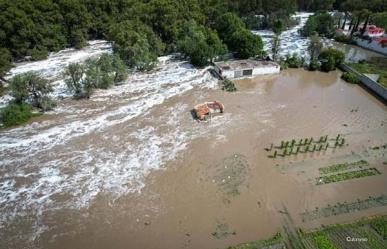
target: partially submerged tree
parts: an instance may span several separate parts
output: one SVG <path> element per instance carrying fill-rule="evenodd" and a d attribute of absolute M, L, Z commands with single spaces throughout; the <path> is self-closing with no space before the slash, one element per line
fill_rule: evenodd
<path fill-rule="evenodd" d="M 277 33 L 273 39 L 272 44 L 272 50 L 273 58 L 271 58 L 275 61 L 277 61 L 278 58 L 277 58 L 280 48 L 280 37 Z"/>
<path fill-rule="evenodd" d="M 68 87 L 73 93 L 75 98 L 89 98 L 91 95 L 94 88 L 99 88 L 106 89 L 117 83 L 122 81 L 126 79 L 127 75 L 127 70 L 125 65 L 117 54 L 113 55 L 109 54 L 102 54 L 99 58 L 95 58 L 87 60 L 84 64 L 75 63 L 68 66 L 64 74 L 66 78 L 65 81 Z"/>
<path fill-rule="evenodd" d="M 81 64 L 77 63 L 73 63 L 68 66 L 64 73 L 65 77 L 67 77 L 65 81 L 65 82 L 67 86 L 73 93 L 75 98 L 89 98 L 91 95 L 93 87 L 92 86 L 90 82 L 85 79 L 85 66 Z"/>
<path fill-rule="evenodd" d="M 312 60 L 317 58 L 321 51 L 323 47 L 323 45 L 319 36 L 315 33 L 310 38 L 309 42 L 308 49 L 311 59 Z"/>
<path fill-rule="evenodd" d="M 91 85 L 95 88 L 99 88 L 106 89 L 119 82 L 120 81 L 124 80 L 127 76 L 126 68 L 124 64 L 118 55 L 103 54 L 100 58 L 92 59 L 88 60 L 85 65 L 86 70 L 85 71 L 85 80 Z"/>
<path fill-rule="evenodd" d="M 53 90 L 51 86 L 47 80 L 41 77 L 36 73 L 30 72 L 25 73 L 17 75 L 11 79 L 9 83 L 11 91 L 11 94 L 14 98 L 16 103 L 21 104 L 26 103 L 30 101 L 32 106 L 42 109 L 44 111 L 48 110 L 52 108 L 54 104 L 50 99 L 49 95 Z"/>
<path fill-rule="evenodd" d="M 322 70 L 328 72 L 333 70 L 337 67 L 344 62 L 345 57 L 344 53 L 338 50 L 332 48 L 329 48 L 325 49 L 320 53 L 319 58 L 321 61 L 322 62 L 321 67 Z"/>

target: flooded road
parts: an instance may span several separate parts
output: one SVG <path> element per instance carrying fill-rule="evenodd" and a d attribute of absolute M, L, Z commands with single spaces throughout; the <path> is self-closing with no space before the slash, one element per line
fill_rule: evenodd
<path fill-rule="evenodd" d="M 0 132 L 1 218 L 1 247 L 19 248 L 221 248 L 233 244 L 269 237 L 281 228 L 281 210 L 286 207 L 297 226 L 311 228 L 338 220 L 328 218 L 303 224 L 299 214 L 305 210 L 332 203 L 354 200 L 387 193 L 386 170 L 386 149 L 375 153 L 369 148 L 387 143 L 387 108 L 361 87 L 342 82 L 339 72 L 324 73 L 299 70 L 287 70 L 278 75 L 238 81 L 238 93 L 224 93 L 207 71 L 194 69 L 187 62 L 171 61 L 163 65 L 153 74 L 133 74 L 125 84 L 106 91 L 99 91 L 88 101 L 62 100 L 55 112 L 45 115 L 25 126 Z M 339 133 L 346 137 L 349 146 L 324 152 L 274 159 L 268 158 L 264 148 L 281 140 L 326 135 L 334 136 Z M 334 184 L 316 186 L 314 181 L 318 167 L 354 159 L 363 158 L 379 170 L 381 175 Z M 226 112 L 207 123 L 198 123 L 191 118 L 190 110 L 195 104 L 208 100 L 218 100 L 226 106 Z M 348 221 L 366 214 L 387 213 L 386 207 L 340 216 L 339 220 Z"/>

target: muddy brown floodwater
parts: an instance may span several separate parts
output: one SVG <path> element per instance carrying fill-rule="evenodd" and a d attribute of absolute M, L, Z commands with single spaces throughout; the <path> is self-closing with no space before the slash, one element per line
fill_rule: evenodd
<path fill-rule="evenodd" d="M 177 248 L 223 248 L 231 245 L 269 237 L 281 230 L 284 217 L 282 211 L 287 209 L 295 226 L 309 229 L 336 222 L 347 222 L 370 215 L 387 213 L 387 206 L 328 218 L 317 219 L 310 222 L 302 222 L 300 212 L 344 201 L 349 202 L 387 193 L 387 181 L 386 150 L 382 148 L 377 152 L 369 148 L 387 144 L 387 107 L 360 86 L 348 84 L 341 80 L 339 71 L 327 73 L 291 69 L 274 76 L 267 76 L 237 81 L 238 92 L 232 93 L 224 92 L 216 88 L 204 89 L 195 87 L 188 91 L 165 100 L 161 105 L 156 105 L 142 118 L 130 122 L 118 123 L 100 132 L 95 132 L 72 140 L 60 151 L 52 150 L 65 158 L 68 153 L 90 147 L 113 158 L 120 156 L 121 150 L 130 149 L 129 142 L 141 148 L 142 144 L 128 135 L 132 131 L 154 129 L 160 138 L 179 130 L 176 136 L 163 141 L 163 146 L 156 149 L 169 151 L 168 143 L 180 139 L 178 134 L 185 134 L 189 139 L 174 158 L 167 161 L 161 170 L 153 170 L 146 178 L 140 192 L 127 193 L 113 198 L 111 192 L 99 192 L 88 207 L 76 209 L 63 207 L 44 211 L 39 223 L 46 228 L 35 241 L 11 239 L 31 223 L 28 219 L 7 227 L 8 244 L 15 248 L 31 247 L 54 248 L 140 248 L 146 249 Z M 347 145 L 342 148 L 330 149 L 326 151 L 274 159 L 270 158 L 264 148 L 274 143 L 295 138 L 318 137 L 325 135 L 335 136 L 340 133 L 345 136 Z M 383 174 L 333 184 L 315 185 L 319 167 L 337 163 L 361 159 L 366 160 Z M 225 104 L 225 113 L 206 123 L 198 123 L 192 120 L 190 110 L 196 103 L 215 99 Z M 65 200 L 68 196 L 57 193 L 55 201 Z M 93 160 L 99 160 L 96 153 Z"/>

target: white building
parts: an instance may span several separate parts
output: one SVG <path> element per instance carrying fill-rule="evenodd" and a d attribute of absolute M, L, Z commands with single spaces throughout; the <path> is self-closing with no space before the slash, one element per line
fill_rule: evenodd
<path fill-rule="evenodd" d="M 231 79 L 235 78 L 239 78 L 253 76 L 271 74 L 275 74 L 280 72 L 280 66 L 276 63 L 269 61 L 262 61 L 247 59 L 249 60 L 233 60 L 229 61 L 215 62 L 215 71 L 220 75 L 225 78 Z"/>

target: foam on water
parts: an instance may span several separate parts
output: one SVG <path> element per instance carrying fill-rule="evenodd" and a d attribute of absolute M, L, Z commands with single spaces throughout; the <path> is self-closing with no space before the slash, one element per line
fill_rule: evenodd
<path fill-rule="evenodd" d="M 292 54 L 295 53 L 303 57 L 309 57 L 307 50 L 308 44 L 308 38 L 302 37 L 299 32 L 299 31 L 305 24 L 308 18 L 312 13 L 301 12 L 294 15 L 291 17 L 294 18 L 299 19 L 299 24 L 281 33 L 280 40 L 280 46 L 279 55 L 284 57 L 288 54 Z M 264 49 L 270 56 L 272 53 L 272 41 L 274 36 L 275 36 L 274 32 L 267 30 L 259 30 L 257 31 L 252 31 L 252 32 L 261 36 L 264 44 Z"/>
<path fill-rule="evenodd" d="M 45 211 L 63 208 L 80 208 L 87 207 L 99 193 L 108 193 L 118 196 L 140 190 L 144 187 L 144 178 L 153 170 L 160 169 L 165 163 L 174 158 L 185 149 L 189 140 L 203 134 L 194 130 L 185 130 L 175 124 L 176 120 L 182 119 L 182 113 L 189 113 L 189 107 L 181 104 L 173 107 L 173 110 L 165 110 L 172 115 L 162 115 L 155 118 L 148 118 L 156 108 L 167 100 L 196 88 L 213 88 L 217 86 L 217 82 L 206 69 L 198 70 L 185 61 L 173 61 L 164 56 L 158 68 L 152 73 L 134 73 L 123 84 L 104 91 L 97 91 L 87 103 L 95 102 L 97 106 L 83 106 L 74 101 L 61 105 L 51 113 L 55 118 L 0 132 L 0 212 L 0 227 L 3 227 L 15 218 L 26 215 L 34 217 L 34 232 L 43 232 L 44 230 L 39 218 Z M 38 62 L 34 62 L 29 66 L 25 64 L 15 67 L 10 74 L 14 75 L 32 69 L 56 81 L 61 81 L 61 69 L 64 65 L 87 57 L 84 51 L 66 51 L 55 54 L 56 58 L 69 59 L 65 62 L 55 62 L 51 70 L 47 69 L 53 60 L 52 56 L 40 66 Z M 93 51 L 92 56 L 109 49 L 103 41 L 90 45 L 87 51 Z M 90 139 L 112 141 L 117 149 L 93 143 Z M 153 121 L 142 127 L 136 128 L 138 121 L 149 119 Z M 132 127 L 124 134 L 113 134 L 123 126 Z"/>

